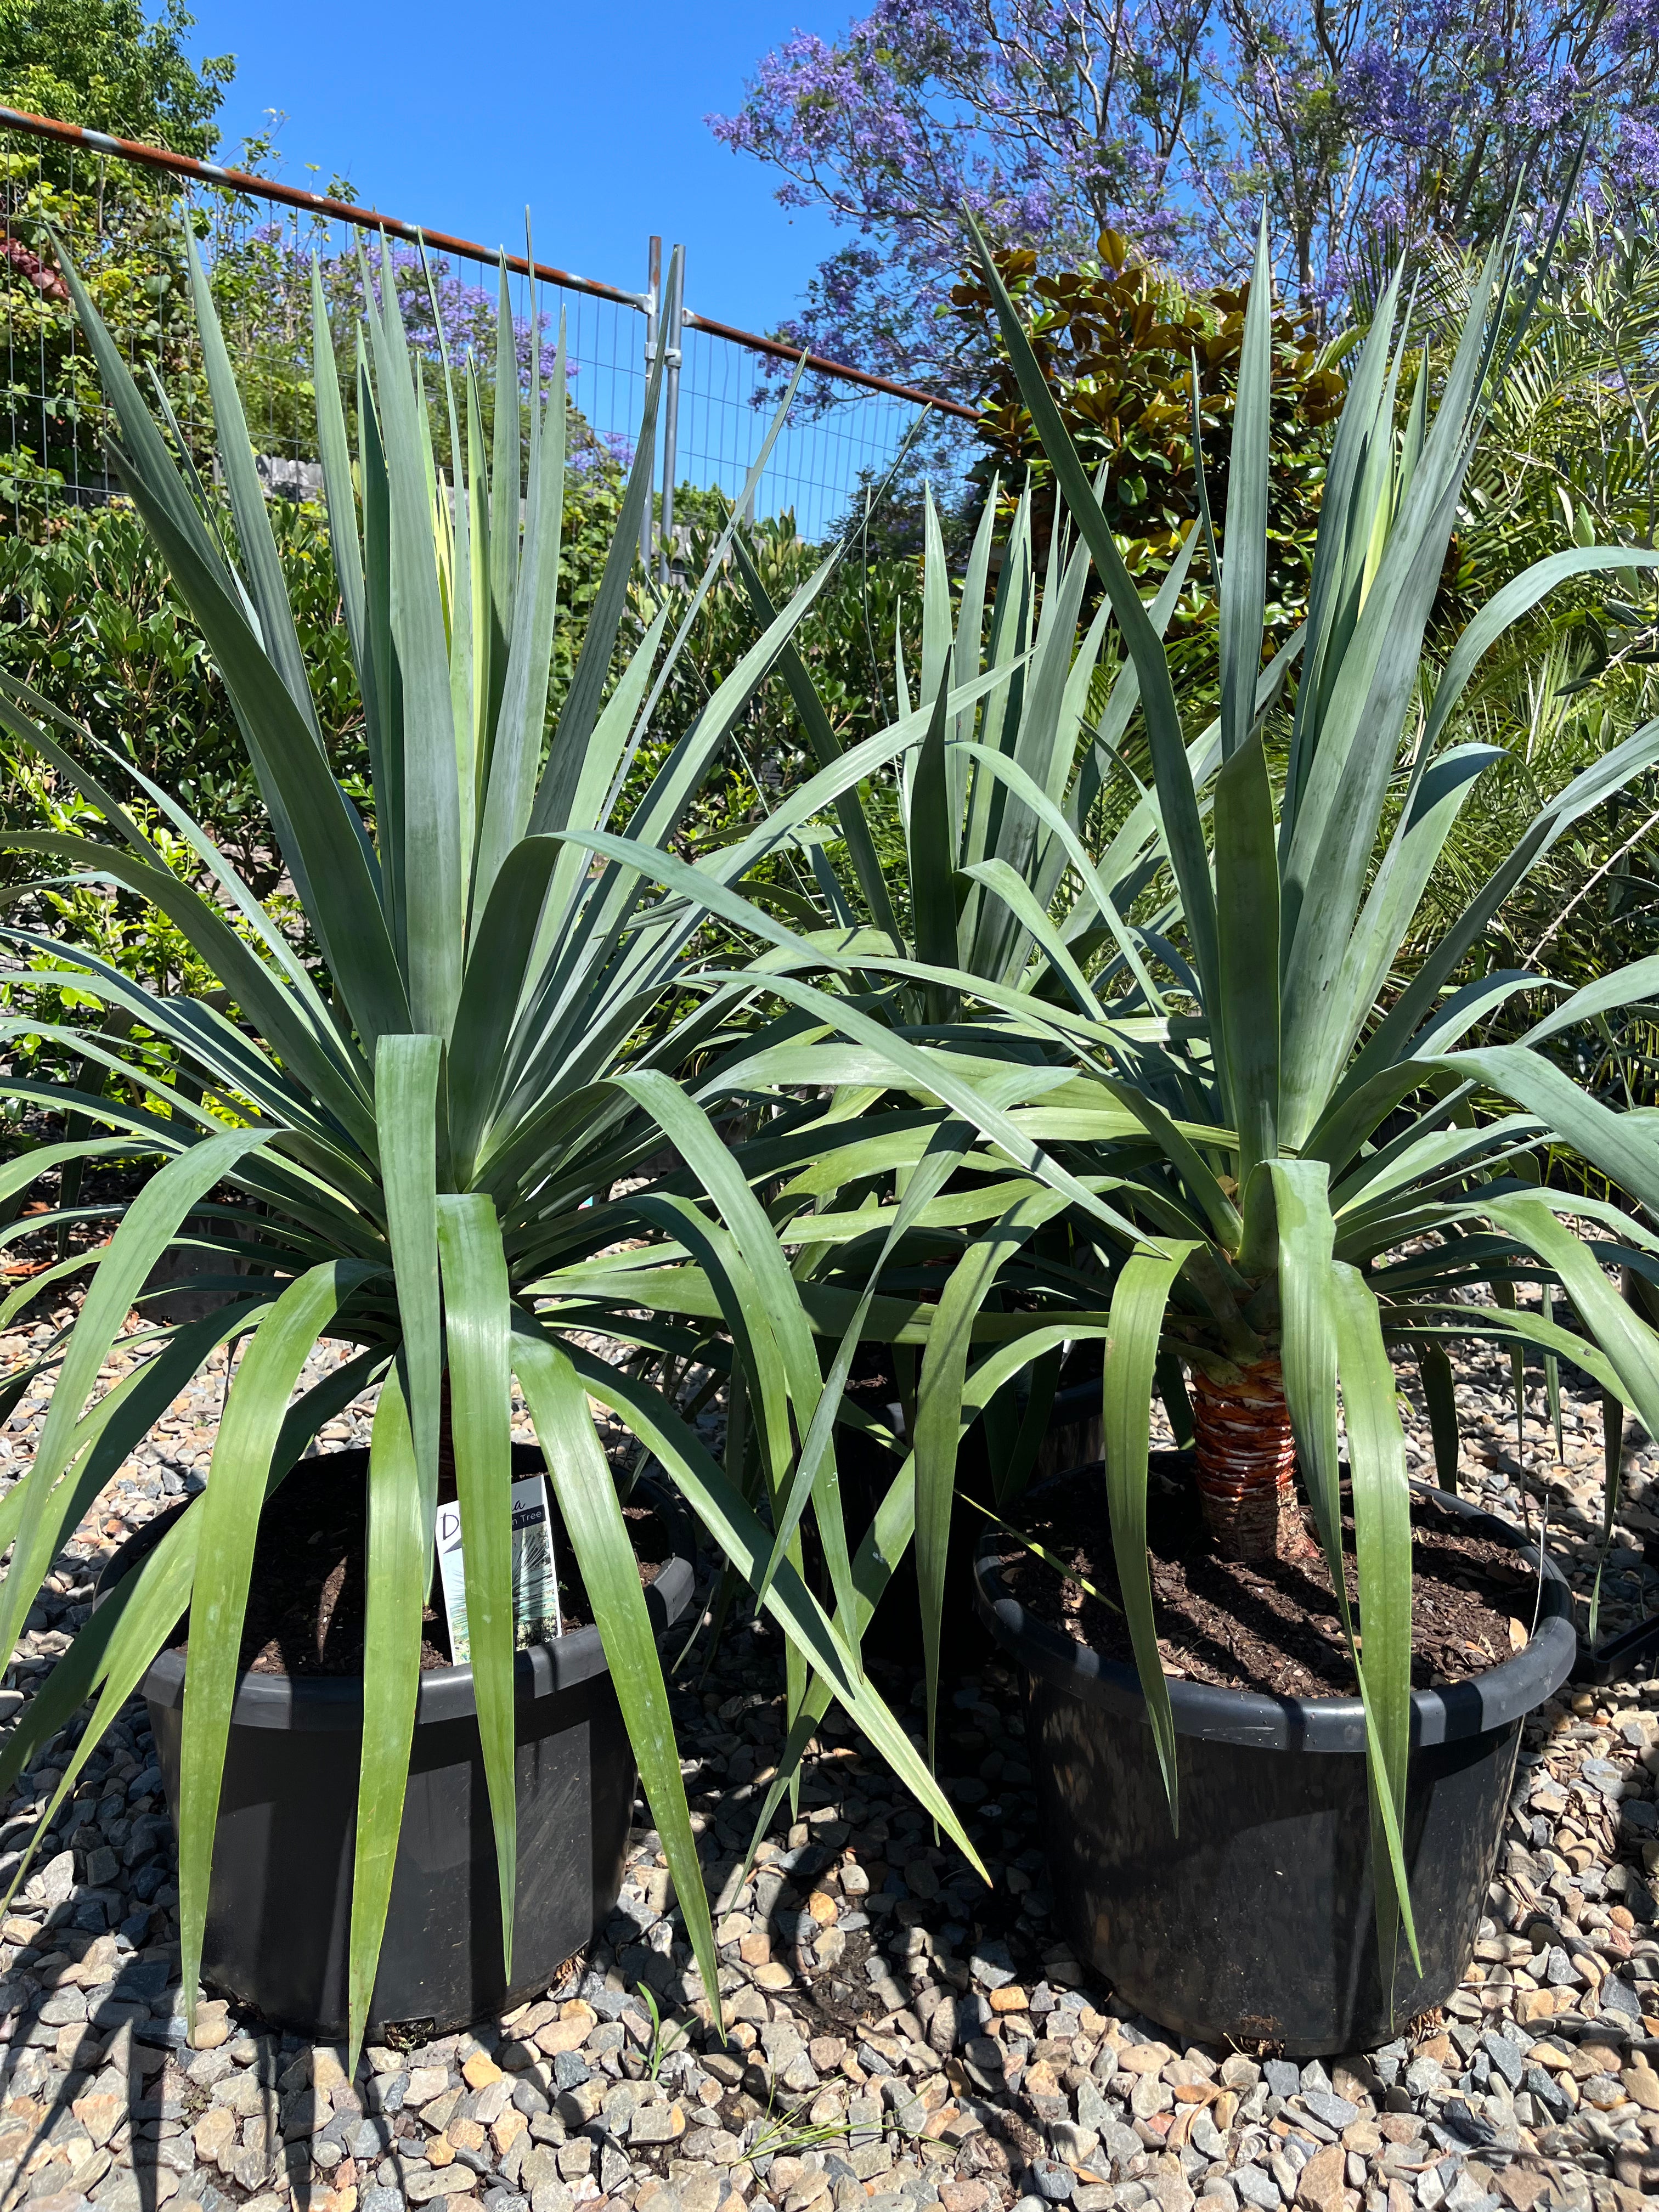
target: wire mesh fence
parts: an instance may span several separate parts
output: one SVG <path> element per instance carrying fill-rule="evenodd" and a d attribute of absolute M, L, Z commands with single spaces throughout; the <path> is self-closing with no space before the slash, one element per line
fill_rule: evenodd
<path fill-rule="evenodd" d="M 117 488 L 107 463 L 109 414 L 51 243 L 62 237 L 142 386 L 166 404 L 184 447 L 204 466 L 212 446 L 206 386 L 186 278 L 180 221 L 195 232 L 239 376 L 252 440 L 270 489 L 305 498 L 318 490 L 311 331 L 312 267 L 319 270 L 337 332 L 349 331 L 364 283 L 397 283 L 413 343 L 428 359 L 436 394 L 443 365 L 489 351 L 501 274 L 495 258 L 460 241 L 421 246 L 380 229 L 380 219 L 283 203 L 283 188 L 217 185 L 195 164 L 161 168 L 80 137 L 48 137 L 0 118 L 0 359 L 4 387 L 0 435 L 0 529 L 37 532 L 66 512 L 104 502 Z M 523 272 L 508 277 L 522 380 L 527 384 L 562 329 L 569 379 L 573 465 L 592 474 L 632 459 L 644 395 L 654 298 L 580 280 L 533 282 Z M 892 458 L 917 412 L 918 397 L 818 374 L 796 400 L 754 495 L 755 516 L 792 515 L 803 538 L 822 539 Z M 702 327 L 692 315 L 681 334 L 676 431 L 656 459 L 659 480 L 737 495 L 764 437 L 781 374 L 777 358 Z"/>
<path fill-rule="evenodd" d="M 879 476 L 895 454 L 917 410 L 913 404 L 886 395 L 847 388 L 844 395 L 826 406 L 815 392 L 798 400 L 776 443 L 757 493 L 756 511 L 763 515 L 793 511 L 799 533 L 810 539 L 824 538 L 848 509 L 865 480 Z M 768 402 L 778 382 L 777 364 L 769 364 L 730 342 L 691 327 L 684 332 L 678 435 L 681 476 L 689 483 L 734 491 L 741 486 L 769 417 Z"/>

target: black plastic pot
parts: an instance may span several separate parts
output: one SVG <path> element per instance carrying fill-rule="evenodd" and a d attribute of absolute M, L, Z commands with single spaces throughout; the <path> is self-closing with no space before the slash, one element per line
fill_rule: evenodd
<path fill-rule="evenodd" d="M 1377 1955 L 1363 1713 L 1358 1698 L 1297 1699 L 1169 1680 L 1178 1747 L 1179 1832 L 1175 1833 L 1136 1674 L 1030 1615 L 1010 1593 L 1002 1571 L 1012 1547 L 991 1531 L 975 1560 L 978 1607 L 988 1626 L 1020 1667 L 1031 1765 L 1058 1908 L 1076 1948 L 1130 2004 L 1189 2039 L 1270 2043 L 1305 2056 L 1370 2047 L 1451 1995 L 1464 1972 L 1494 1869 L 1523 1717 L 1567 1680 L 1577 1652 L 1567 1583 L 1547 1559 L 1537 1630 L 1520 1653 L 1478 1679 L 1437 1692 L 1413 1692 L 1405 1848 L 1422 1972 L 1401 1942 L 1390 1991 Z M 1425 1490 L 1441 1506 L 1512 1547 L 1535 1571 L 1539 1558 L 1512 1526 L 1439 1491 Z M 1180 1469 L 1179 1455 L 1154 1455 L 1165 1473 Z"/>
<path fill-rule="evenodd" d="M 434 1668 L 421 1676 L 405 1808 L 369 2023 L 373 2033 L 397 2021 L 433 2022 L 431 2033 L 450 2032 L 544 1989 L 610 1915 L 620 1890 L 636 1782 L 634 1759 L 596 1626 L 520 1654 L 515 1665 L 518 1865 L 512 1983 L 504 1978 L 495 1850 L 470 1667 Z M 328 2039 L 347 2029 L 347 1952 L 362 1711 L 361 1679 L 247 1674 L 240 1679 L 233 1711 L 214 1854 L 203 1962 L 204 1979 L 275 2022 Z M 176 1819 L 186 1658 L 163 1651 L 142 1681 L 167 1794 Z M 687 1610 L 694 1584 L 690 1531 L 668 1498 L 648 1494 L 678 1547 L 645 1595 L 659 1635 Z M 112 1584 L 154 1540 L 153 1524 L 114 1556 L 101 1581 Z M 367 1452 L 333 1454 L 343 1480 L 364 1479 Z M 536 1472 L 540 1455 L 515 1447 L 515 1474 Z"/>
<path fill-rule="evenodd" d="M 987 1521 L 971 1501 L 990 1507 L 995 1494 L 983 1422 L 971 1429 L 959 1448 L 946 1574 L 946 1599 L 941 1626 L 941 1668 L 946 1677 L 975 1669 L 990 1655 L 992 1642 L 974 1603 L 974 1561 Z M 1102 1447 L 1102 1383 L 1098 1374 L 1055 1391 L 1049 1421 L 1031 1471 L 1032 1486 L 1097 1455 Z M 920 1669 L 924 1661 L 914 1546 L 907 1549 L 864 1632 L 860 1647 L 866 1658 Z M 897 1461 L 854 1431 L 845 1431 L 838 1442 L 839 1479 L 849 1540 L 854 1547 L 871 1521 L 896 1470 Z"/>

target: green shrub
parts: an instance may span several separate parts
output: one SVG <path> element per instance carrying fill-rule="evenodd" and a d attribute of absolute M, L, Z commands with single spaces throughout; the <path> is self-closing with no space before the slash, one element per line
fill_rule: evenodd
<path fill-rule="evenodd" d="M 125 501 L 55 519 L 38 542 L 17 535 L 0 538 L 0 658 L 9 670 L 179 795 L 264 896 L 276 886 L 282 869 L 222 680 L 210 662 L 199 628 L 162 570 L 138 517 Z M 322 509 L 277 499 L 269 503 L 272 529 L 307 659 L 318 713 L 349 788 L 361 785 L 367 770 L 360 708 Z"/>
<path fill-rule="evenodd" d="M 1233 417 L 1249 285 L 1188 290 L 1149 265 L 1119 233 L 1107 230 L 1099 239 L 1099 258 L 1060 272 L 1039 274 L 1035 252 L 1009 248 L 994 256 L 1000 278 L 1027 314 L 1030 340 L 1078 452 L 1093 477 L 1104 470 L 1102 502 L 1130 572 L 1146 588 L 1162 579 L 1200 510 L 1193 436 L 1194 372 L 1200 398 L 1203 465 L 1209 505 L 1218 517 L 1226 510 Z M 1348 340 L 1317 343 L 1311 324 L 1277 312 L 1272 323 L 1273 431 L 1267 537 L 1269 638 L 1278 645 L 1304 613 L 1332 422 L 1341 409 L 1345 386 L 1338 367 Z M 1031 422 L 1006 343 L 994 337 L 995 370 L 983 398 L 980 432 L 990 452 L 979 473 L 996 471 L 1016 495 L 1030 472 L 1040 538 L 1054 505 L 1053 465 Z M 953 290 L 957 313 L 978 324 L 992 324 L 992 291 L 976 272 Z"/>

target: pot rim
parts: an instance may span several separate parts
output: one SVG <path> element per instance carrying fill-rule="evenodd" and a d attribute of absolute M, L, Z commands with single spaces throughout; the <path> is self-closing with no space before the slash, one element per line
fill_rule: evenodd
<path fill-rule="evenodd" d="M 278 1729 L 362 1730 L 362 1676 L 270 1676 L 249 1670 L 239 1676 L 231 1717 L 236 1726 Z M 556 1640 L 517 1652 L 514 1665 L 514 1706 L 558 1695 L 610 1672 L 599 1626 L 590 1624 Z M 635 1485 L 664 1520 L 677 1548 L 643 1592 L 654 1636 L 660 1637 L 684 1615 L 692 1600 L 696 1578 L 691 1528 L 679 1500 L 647 1476 Z M 476 1718 L 472 1670 L 469 1663 L 422 1671 L 415 1717 L 416 1726 Z M 183 1705 L 188 1656 L 166 1649 L 153 1661 L 137 1686 L 148 1704 L 165 1709 Z M 134 1531 L 100 1571 L 94 1605 L 136 1563 L 155 1522 Z M 537 1448 L 514 1443 L 514 1473 L 532 1472 L 544 1464 Z M 311 1457 L 368 1460 L 365 1447 L 349 1447 Z"/>
<path fill-rule="evenodd" d="M 1527 1645 L 1496 1667 L 1463 1683 L 1411 1693 L 1411 1742 L 1414 1747 L 1464 1741 L 1517 1722 L 1566 1680 L 1578 1652 L 1570 1585 L 1553 1559 L 1539 1552 L 1513 1524 L 1427 1482 L 1413 1480 L 1412 1490 L 1477 1525 L 1480 1533 L 1505 1543 L 1540 1576 L 1539 1619 Z M 1228 1688 L 1165 1675 L 1175 1730 L 1181 1735 L 1267 1750 L 1363 1753 L 1366 1746 L 1364 1707 L 1358 1696 L 1306 1698 Z M 1005 1536 L 988 1529 L 976 1547 L 974 1564 L 975 1607 L 1000 1644 L 1027 1671 L 1094 1705 L 1148 1722 L 1136 1670 L 1030 1614 L 1006 1589 L 1002 1570 L 1014 1553 Z M 1030 1495 L 1091 1468 L 1084 1467 L 1049 1478 Z"/>

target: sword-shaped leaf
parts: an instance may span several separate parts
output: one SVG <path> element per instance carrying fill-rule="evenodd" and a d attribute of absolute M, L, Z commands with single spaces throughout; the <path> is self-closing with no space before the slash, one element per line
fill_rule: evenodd
<path fill-rule="evenodd" d="M 364 2038 L 401 1832 L 420 1675 L 422 1610 L 432 1557 L 430 1522 L 403 1377 L 396 1368 L 383 1381 L 374 1418 L 369 1455 L 363 1665 L 363 1723 L 355 1833 L 348 1979 L 348 2069 L 352 2069 Z M 411 1359 L 403 1370 L 413 1376 Z"/>
<path fill-rule="evenodd" d="M 720 1981 L 713 1927 L 685 1793 L 666 1691 L 639 1571 L 608 1462 L 595 1432 L 587 1395 L 568 1357 L 544 1336 L 529 1315 L 515 1314 L 512 1356 L 596 1618 L 643 1785 L 718 2028 L 720 2025 Z"/>
<path fill-rule="evenodd" d="M 1172 1284 L 1194 1246 L 1185 1244 L 1138 1249 L 1126 1261 L 1113 1289 L 1103 1380 L 1105 1482 L 1120 1593 L 1158 1763 L 1169 1801 L 1172 1830 L 1178 1832 L 1177 1764 L 1173 1714 L 1158 1647 L 1148 1568 L 1146 1504 L 1152 1390 L 1164 1320 Z"/>
<path fill-rule="evenodd" d="M 295 1383 L 320 1334 L 346 1295 L 372 1272 L 360 1261 L 325 1262 L 295 1279 L 263 1321 L 231 1383 L 216 1442 L 210 1482 L 198 1509 L 202 1539 L 191 1589 L 190 1645 L 181 1729 L 179 1808 L 180 1940 L 183 1983 L 192 2024 L 204 1932 L 213 1848 L 253 1556 L 272 1459 Z"/>
<path fill-rule="evenodd" d="M 511 1293 L 495 1208 L 483 1194 L 441 1194 L 437 1200 L 437 1230 L 443 1286 L 456 1484 L 460 1513 L 470 1658 L 495 1851 L 505 1974 L 511 1982 L 517 1859 L 514 1668 L 515 1647 L 511 1569 Z"/>

